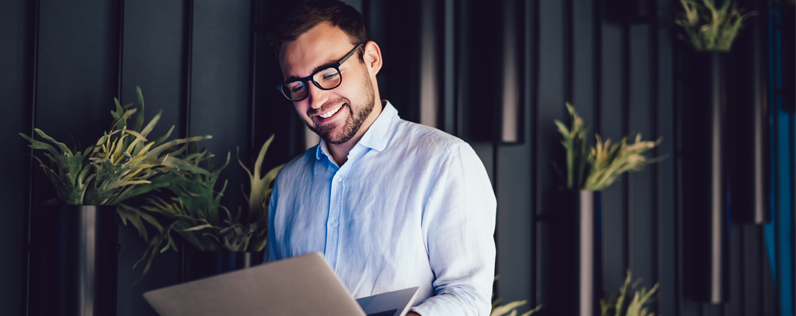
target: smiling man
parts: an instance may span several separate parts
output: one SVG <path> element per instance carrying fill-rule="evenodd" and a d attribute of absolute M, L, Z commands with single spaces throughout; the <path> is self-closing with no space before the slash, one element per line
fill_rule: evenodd
<path fill-rule="evenodd" d="M 290 14 L 282 27 L 272 35 L 285 82 L 278 87 L 308 127 L 321 137 L 320 143 L 287 164 L 276 179 L 269 207 L 269 232 L 266 259 L 271 261 L 317 251 L 321 253 L 355 298 L 411 287 L 419 286 L 418 297 L 410 315 L 434 316 L 453 315 L 489 315 L 495 259 L 494 231 L 496 202 L 485 168 L 471 147 L 461 140 L 436 129 L 402 120 L 393 106 L 387 100 L 381 100 L 376 76 L 383 62 L 379 45 L 367 39 L 363 18 L 355 9 L 338 1 L 308 1 Z"/>

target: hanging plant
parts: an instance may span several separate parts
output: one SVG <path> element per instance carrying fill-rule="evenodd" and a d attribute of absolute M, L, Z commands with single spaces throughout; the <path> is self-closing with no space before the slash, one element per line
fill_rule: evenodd
<path fill-rule="evenodd" d="M 572 126 L 568 127 L 560 121 L 554 120 L 559 132 L 563 138 L 561 142 L 566 152 L 566 188 L 572 190 L 580 190 L 601 191 L 614 182 L 620 176 L 626 172 L 643 170 L 644 166 L 659 160 L 646 158 L 644 154 L 661 143 L 662 139 L 655 141 L 641 141 L 641 134 L 637 134 L 634 142 L 629 144 L 626 136 L 618 143 L 612 144 L 610 139 L 603 140 L 599 135 L 595 135 L 596 145 L 589 149 L 586 138 L 587 132 L 582 119 L 577 114 L 573 106 L 567 102 L 566 106 L 571 118 Z"/>
<path fill-rule="evenodd" d="M 684 11 L 676 16 L 675 23 L 682 27 L 685 35 L 681 34 L 680 38 L 690 43 L 696 51 L 729 52 L 733 42 L 742 27 L 745 20 L 757 13 L 753 11 L 745 13 L 743 9 L 739 9 L 732 0 L 725 0 L 721 6 L 717 7 L 713 0 L 679 0 Z"/>

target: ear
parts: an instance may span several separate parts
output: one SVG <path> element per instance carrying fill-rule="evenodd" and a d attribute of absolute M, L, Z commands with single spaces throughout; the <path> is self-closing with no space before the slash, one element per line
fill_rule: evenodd
<path fill-rule="evenodd" d="M 363 58 L 366 65 L 368 69 L 369 75 L 374 76 L 380 71 L 383 62 L 381 52 L 379 47 L 374 41 L 369 41 L 364 48 L 364 53 Z"/>

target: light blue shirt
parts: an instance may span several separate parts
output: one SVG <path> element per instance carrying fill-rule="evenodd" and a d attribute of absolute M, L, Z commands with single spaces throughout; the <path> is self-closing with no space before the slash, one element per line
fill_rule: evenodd
<path fill-rule="evenodd" d="M 493 237 L 496 217 L 496 200 L 484 166 L 470 146 L 462 140 L 433 128 L 402 120 L 393 106 L 387 102 L 382 112 L 348 155 L 348 160 L 339 168 L 333 161 L 324 141 L 291 161 L 283 168 L 276 179 L 269 207 L 269 224 L 266 262 L 317 251 L 323 253 L 326 260 L 351 293 L 356 298 L 417 286 L 419 290 L 413 310 L 424 316 L 467 315 L 489 315 L 496 253 Z"/>

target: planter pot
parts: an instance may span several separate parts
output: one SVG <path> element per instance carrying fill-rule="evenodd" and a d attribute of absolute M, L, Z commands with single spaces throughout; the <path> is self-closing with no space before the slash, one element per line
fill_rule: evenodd
<path fill-rule="evenodd" d="M 200 251 L 188 245 L 186 249 L 185 276 L 185 282 L 190 281 L 225 273 L 258 265 L 262 263 L 264 254 L 263 252 L 232 252 L 226 251 L 210 252 Z"/>
<path fill-rule="evenodd" d="M 729 233 L 728 182 L 729 160 L 732 156 L 728 150 L 727 115 L 729 98 L 727 53 L 696 53 L 689 58 L 693 64 L 689 67 L 688 82 L 685 88 L 685 107 L 683 111 L 683 156 L 682 160 L 683 206 L 683 242 L 684 282 L 685 295 L 702 302 L 717 304 L 729 301 Z"/>
<path fill-rule="evenodd" d="M 594 316 L 599 314 L 599 297 L 601 265 L 600 198 L 599 192 L 587 191 L 566 191 L 560 193 L 550 214 L 542 219 L 542 225 L 546 225 L 547 263 L 544 290 L 549 291 L 548 302 L 542 302 L 547 310 L 556 315 Z"/>
<path fill-rule="evenodd" d="M 74 316 L 97 315 L 116 315 L 116 287 L 118 246 L 117 223 L 117 215 L 114 206 L 65 205 L 56 207 L 43 207 L 34 213 L 31 239 L 30 298 L 29 303 L 30 315 L 51 315 Z"/>

